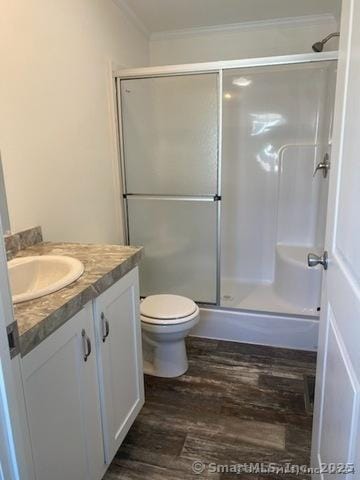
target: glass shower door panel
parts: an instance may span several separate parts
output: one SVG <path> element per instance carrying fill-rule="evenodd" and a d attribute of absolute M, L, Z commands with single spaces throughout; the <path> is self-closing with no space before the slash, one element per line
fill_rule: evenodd
<path fill-rule="evenodd" d="M 209 74 L 184 75 L 164 77 L 121 80 L 121 100 L 124 148 L 124 159 L 126 175 L 126 193 L 184 195 L 212 195 L 217 192 L 218 123 L 218 102 L 217 73 Z"/>
<path fill-rule="evenodd" d="M 187 296 L 199 302 L 208 303 L 216 303 L 217 230 L 217 202 L 210 201 L 192 200 L 148 199 L 136 197 L 127 199 L 130 244 L 145 246 L 145 255 L 140 265 L 140 286 L 141 296 L 169 293 Z"/>

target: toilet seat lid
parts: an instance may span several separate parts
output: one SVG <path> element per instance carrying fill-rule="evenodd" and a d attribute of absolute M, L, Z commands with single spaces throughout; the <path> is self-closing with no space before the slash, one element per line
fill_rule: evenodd
<path fill-rule="evenodd" d="M 156 319 L 167 320 L 184 318 L 193 314 L 197 308 L 196 304 L 191 299 L 181 296 L 169 294 L 161 294 L 159 295 L 154 295 L 146 297 L 140 304 L 140 312 L 143 316 Z"/>

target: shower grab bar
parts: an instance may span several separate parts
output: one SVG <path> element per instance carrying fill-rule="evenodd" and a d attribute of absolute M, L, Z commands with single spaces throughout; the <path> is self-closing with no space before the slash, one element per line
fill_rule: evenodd
<path fill-rule="evenodd" d="M 321 147 L 321 144 L 286 144 L 282 146 L 281 146 L 278 151 L 278 163 L 280 171 L 282 170 L 283 157 L 286 149 L 290 148 L 305 147 L 311 147 L 317 149 L 315 148 Z"/>
<path fill-rule="evenodd" d="M 194 196 L 172 195 L 163 195 L 141 194 L 124 194 L 122 198 L 127 199 L 154 200 L 165 200 L 176 201 L 209 202 L 216 202 L 221 200 L 221 196 L 216 194 L 211 196 Z"/>
<path fill-rule="evenodd" d="M 306 147 L 311 147 L 316 148 L 322 146 L 319 144 L 284 144 L 279 148 L 278 153 L 279 158 L 282 158 L 282 156 L 284 152 L 287 148 Z"/>

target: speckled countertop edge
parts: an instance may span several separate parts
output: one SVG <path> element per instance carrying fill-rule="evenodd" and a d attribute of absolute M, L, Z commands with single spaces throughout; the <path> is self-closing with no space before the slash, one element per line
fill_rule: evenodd
<path fill-rule="evenodd" d="M 34 245 L 19 252 L 16 257 L 35 255 L 67 255 L 78 259 L 83 262 L 85 269 L 84 273 L 79 279 L 63 289 L 46 296 L 26 302 L 14 305 L 14 314 L 18 325 L 20 340 L 20 351 L 22 358 L 27 354 L 78 312 L 88 303 L 114 284 L 139 264 L 143 254 L 143 247 L 65 243 L 50 243 L 46 242 Z"/>

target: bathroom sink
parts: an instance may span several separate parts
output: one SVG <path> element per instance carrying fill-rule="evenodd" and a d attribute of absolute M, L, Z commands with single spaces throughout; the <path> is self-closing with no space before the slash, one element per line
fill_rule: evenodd
<path fill-rule="evenodd" d="M 79 278 L 82 274 L 84 270 L 84 265 L 78 260 L 72 257 L 56 255 L 45 255 L 43 256 L 31 256 L 13 259 L 8 262 L 9 276 L 13 302 L 14 304 L 38 298 L 54 292 L 70 284 Z"/>

